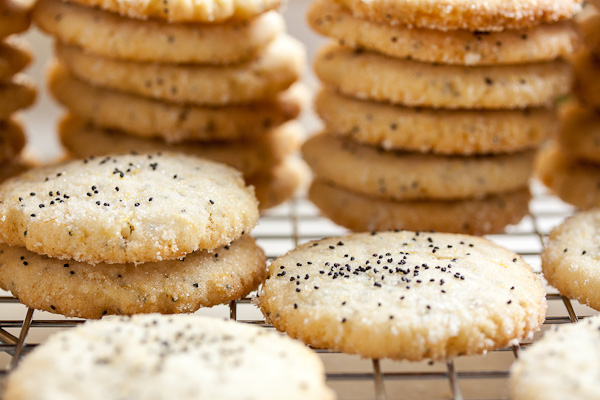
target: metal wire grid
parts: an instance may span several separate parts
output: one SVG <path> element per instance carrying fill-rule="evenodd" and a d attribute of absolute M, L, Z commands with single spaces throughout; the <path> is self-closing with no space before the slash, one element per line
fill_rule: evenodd
<path fill-rule="evenodd" d="M 379 360 L 371 360 L 369 370 L 327 371 L 328 383 L 335 387 L 336 383 L 362 382 L 370 385 L 370 393 L 365 396 L 364 392 L 358 392 L 346 398 L 371 398 L 377 400 L 385 400 L 389 398 L 416 398 L 397 390 L 386 393 L 386 386 L 398 381 L 400 385 L 410 381 L 429 385 L 429 381 L 447 381 L 447 391 L 440 397 L 460 400 L 473 397 L 463 395 L 460 384 L 474 380 L 490 381 L 508 378 L 508 368 L 478 368 L 462 371 L 454 365 L 457 360 L 449 360 L 440 368 L 424 368 L 419 366 L 398 371 L 384 371 Z M 345 234 L 345 230 L 319 216 L 317 210 L 305 199 L 299 198 L 263 217 L 259 226 L 253 233 L 271 259 L 295 247 L 303 242 L 328 236 Z M 544 241 L 551 228 L 572 213 L 573 209 L 546 193 L 540 185 L 534 183 L 532 190 L 534 196 L 530 208 L 530 215 L 519 224 L 503 235 L 491 235 L 490 239 L 519 253 L 539 272 L 539 255 L 544 245 Z M 54 328 L 62 329 L 75 326 L 84 321 L 72 319 L 35 319 L 33 309 L 27 309 L 22 319 L 5 319 L 6 314 L 0 311 L 0 351 L 10 355 L 9 367 L 0 371 L 0 380 L 16 365 L 20 358 L 37 345 L 27 341 L 32 331 L 44 331 Z M 585 316 L 579 316 L 570 300 L 550 291 L 547 297 L 549 305 L 565 305 L 557 315 L 548 315 L 545 325 L 572 323 Z M 219 311 L 238 321 L 270 328 L 256 311 L 248 317 L 239 312 L 240 307 L 252 307 L 250 297 L 230 303 Z M 516 359 L 521 349 L 532 343 L 522 343 L 518 346 L 496 350 L 492 353 L 512 353 Z M 0 296 L 0 310 L 12 304 L 18 304 L 18 300 L 9 296 Z M 323 356 L 344 357 L 340 353 L 324 350 L 317 350 Z M 592 310 L 576 305 L 586 315 L 593 314 Z M 43 317 L 50 314 L 39 312 Z M 500 398 L 506 398 L 505 392 Z"/>

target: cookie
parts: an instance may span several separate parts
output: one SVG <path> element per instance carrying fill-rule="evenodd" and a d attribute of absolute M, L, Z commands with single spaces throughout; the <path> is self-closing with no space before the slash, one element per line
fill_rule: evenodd
<path fill-rule="evenodd" d="M 588 51 L 582 51 L 572 58 L 576 78 L 574 92 L 581 101 L 589 106 L 600 110 L 600 80 L 597 79 L 600 74 L 600 54 L 595 54 Z"/>
<path fill-rule="evenodd" d="M 554 144 L 547 147 L 541 150 L 537 157 L 535 169 L 537 177 L 561 199 L 582 209 L 588 209 L 596 207 L 600 207 L 600 166 L 595 164 L 585 163 L 569 158 Z"/>
<path fill-rule="evenodd" d="M 11 115 L 21 109 L 27 108 L 34 103 L 36 96 L 36 90 L 33 81 L 28 77 L 22 74 L 18 74 L 8 81 L 0 82 L 0 120 L 5 120 L 9 119 Z"/>
<path fill-rule="evenodd" d="M 495 0 L 476 1 L 468 0 L 400 0 L 391 2 L 386 0 L 335 0 L 339 3 L 349 8 L 355 16 L 376 22 L 394 25 L 407 25 L 411 27 L 434 29 L 443 31 L 459 29 L 464 29 L 474 31 L 500 31 L 508 29 L 519 29 L 532 27 L 544 23 L 549 23 L 572 18 L 581 8 L 582 0 L 519 0 L 515 1 Z"/>
<path fill-rule="evenodd" d="M 268 12 L 247 21 L 211 25 L 205 24 L 173 24 L 157 20 L 140 21 L 122 17 L 116 14 L 59 0 L 39 0 L 33 11 L 33 17 L 38 27 L 65 43 L 82 47 L 91 53 L 105 57 L 144 62 L 234 64 L 251 58 L 286 29 L 282 16 L 276 12 Z"/>
<path fill-rule="evenodd" d="M 298 150 L 302 136 L 302 129 L 297 122 L 292 121 L 271 130 L 258 140 L 250 142 L 219 142 L 172 144 L 167 144 L 159 140 L 139 138 L 119 131 L 113 131 L 97 127 L 76 116 L 70 115 L 62 119 L 59 125 L 59 133 L 62 144 L 71 154 L 78 158 L 84 158 L 92 156 L 100 156 L 112 153 L 144 152 L 148 153 L 167 151 L 205 158 L 231 166 L 240 171 L 247 177 L 268 171 L 280 162 L 288 155 Z"/>
<path fill-rule="evenodd" d="M 324 89 L 316 96 L 314 108 L 324 122 L 329 133 L 345 136 L 356 142 L 381 147 L 388 150 L 395 149 L 442 154 L 489 154 L 513 152 L 537 147 L 542 141 L 556 133 L 558 129 L 558 119 L 552 110 L 544 108 L 517 110 L 437 110 L 425 108 L 412 108 L 375 102 L 359 100 L 339 94 L 331 90 Z"/>
<path fill-rule="evenodd" d="M 540 328 L 546 309 L 545 292 L 538 278 L 520 256 L 485 239 L 464 235 L 400 231 L 396 232 L 363 233 L 306 243 L 270 263 L 268 279 L 259 292 L 259 303 L 262 311 L 275 328 L 316 348 L 325 348 L 377 359 L 383 358 L 417 360 L 426 359 L 439 360 L 459 355 L 476 354 L 495 348 L 517 343 Z"/>
<path fill-rule="evenodd" d="M 22 125 L 17 120 L 11 119 L 10 120 L 0 121 L 0 165 L 15 159 L 24 147 L 26 142 L 26 141 Z"/>
<path fill-rule="evenodd" d="M 270 128 L 278 126 L 298 116 L 308 96 L 303 86 L 294 85 L 287 91 L 280 94 L 271 102 L 248 105 L 217 107 L 204 107 L 188 105 L 180 105 L 149 99 L 91 86 L 71 76 L 63 66 L 55 64 L 49 69 L 48 80 L 50 91 L 57 100 L 74 113 L 107 128 L 124 131 L 136 136 L 148 138 L 160 138 L 168 142 L 178 142 L 194 140 L 201 141 L 254 139 L 261 136 Z"/>
<path fill-rule="evenodd" d="M 5 181 L 8 179 L 25 171 L 32 167 L 32 163 L 22 157 L 15 157 L 12 159 L 4 162 L 0 164 L 0 183 Z M 0 126 L 0 130 L 2 129 Z"/>
<path fill-rule="evenodd" d="M 520 353 L 519 358 L 511 367 L 510 389 L 511 399 L 518 400 L 555 400 L 570 399 L 591 400 L 600 398 L 600 388 L 597 383 L 597 378 L 600 374 L 600 332 L 600 316 L 587 318 L 575 324 L 562 324 L 546 332 L 542 338 L 524 351 Z"/>
<path fill-rule="evenodd" d="M 520 153 L 473 157 L 450 156 L 386 151 L 374 147 L 358 144 L 346 139 L 326 134 L 312 136 L 302 147 L 303 157 L 317 177 L 343 188 L 372 197 L 393 200 L 440 199 L 460 199 L 474 197 L 484 197 L 489 194 L 500 193 L 526 187 L 533 168 L 534 152 L 528 151 Z"/>
<path fill-rule="evenodd" d="M 584 41 L 588 49 L 595 53 L 600 53 L 600 14 L 596 13 L 591 13 L 593 14 L 587 16 L 581 21 L 579 21 L 579 27 L 581 30 Z"/>
<path fill-rule="evenodd" d="M 17 0 L 0 0 L 0 38 L 3 38 L 15 33 L 19 33 L 28 29 L 31 21 L 30 15 L 30 7 L 27 1 Z"/>
<path fill-rule="evenodd" d="M 87 398 L 91 400 L 142 399 L 173 399 L 190 400 L 260 398 L 296 400 L 300 399 L 333 400 L 336 396 L 325 384 L 324 367 L 318 356 L 301 344 L 284 336 L 259 327 L 207 317 L 184 315 L 167 316 L 155 315 L 138 315 L 131 317 L 111 317 L 98 321 L 90 321 L 54 335 L 28 355 L 10 375 L 4 396 L 5 400 L 51 398 Z"/>
<path fill-rule="evenodd" d="M 255 226 L 258 215 L 257 203 L 252 189 L 246 187 L 240 173 L 223 165 L 194 157 L 171 153 L 157 153 L 146 155 L 122 155 L 73 161 L 55 166 L 34 169 L 5 182 L 0 188 L 0 217 L 3 223 L 0 229 L 0 241 L 13 246 L 25 246 L 28 250 L 54 258 L 67 259 L 90 263 L 140 263 L 175 259 L 200 249 L 211 250 L 230 243 Z"/>
<path fill-rule="evenodd" d="M 570 105 L 564 110 L 561 117 L 561 125 L 558 137 L 558 142 L 562 151 L 572 158 L 578 159 L 600 164 L 600 113 L 590 109 L 576 105 Z"/>
<path fill-rule="evenodd" d="M 553 24 L 543 24 L 527 29 L 490 32 L 459 30 L 448 32 L 430 29 L 409 28 L 405 25 L 392 25 L 379 23 L 354 17 L 351 12 L 333 0 L 319 0 L 312 3 L 308 16 L 308 22 L 315 31 L 338 40 L 340 44 L 356 48 L 362 48 L 398 58 L 410 58 L 421 62 L 468 65 L 518 64 L 552 60 L 569 55 L 575 50 L 580 39 L 572 22 L 560 22 Z"/>
<path fill-rule="evenodd" d="M 266 261 L 263 251 L 255 243 L 254 239 L 245 236 L 224 247 L 218 248 L 214 252 L 198 251 L 187 255 L 184 259 L 141 264 L 91 264 L 48 258 L 15 246 L 0 245 L 0 287 L 9 291 L 28 307 L 72 317 L 85 318 L 99 318 L 107 314 L 132 315 L 142 313 L 191 313 L 202 307 L 210 307 L 244 297 L 259 286 L 266 276 Z"/>
<path fill-rule="evenodd" d="M 516 224 L 528 213 L 528 204 L 531 197 L 527 188 L 515 191 L 488 196 L 480 199 L 448 200 L 424 200 L 402 201 L 385 200 L 352 192 L 316 178 L 309 189 L 309 198 L 320 210 L 322 214 L 337 224 L 357 232 L 401 229 L 458 233 L 481 235 L 503 232 L 507 225 Z"/>
<path fill-rule="evenodd" d="M 4 81 L 9 79 L 14 75 L 24 69 L 32 60 L 30 47 L 26 45 L 26 42 L 15 37 L 11 37 L 0 42 L 0 81 Z"/>
<path fill-rule="evenodd" d="M 246 179 L 247 184 L 254 186 L 256 195 L 259 202 L 259 209 L 262 211 L 275 207 L 290 199 L 302 188 L 304 188 L 309 180 L 310 172 L 305 163 L 293 156 L 289 156 L 275 166 L 269 171 L 252 176 Z"/>
<path fill-rule="evenodd" d="M 456 109 L 510 109 L 551 105 L 556 98 L 569 92 L 572 84 L 572 72 L 567 62 L 560 60 L 519 65 L 473 67 L 433 64 L 391 58 L 377 53 L 353 49 L 332 44 L 323 47 L 318 53 L 314 64 L 316 73 L 321 81 L 345 94 L 362 99 L 369 99 L 413 106 Z"/>
<path fill-rule="evenodd" d="M 58 57 L 74 76 L 95 86 L 176 103 L 216 105 L 243 104 L 266 101 L 275 97 L 280 92 L 287 89 L 300 78 L 305 62 L 305 50 L 301 43 L 289 36 L 283 35 L 272 43 L 256 58 L 247 62 L 230 66 L 202 66 L 190 64 L 181 65 L 131 62 L 94 56 L 75 46 L 57 44 L 56 51 Z"/>

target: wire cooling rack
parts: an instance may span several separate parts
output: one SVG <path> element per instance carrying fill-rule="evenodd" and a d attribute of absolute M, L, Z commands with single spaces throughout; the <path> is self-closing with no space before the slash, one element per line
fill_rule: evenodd
<path fill-rule="evenodd" d="M 529 341 L 516 346 L 492 351 L 486 355 L 461 357 L 445 362 L 400 362 L 365 360 L 358 357 L 330 351 L 317 351 L 326 365 L 328 383 L 338 394 L 338 399 L 372 399 L 376 400 L 393 399 L 506 399 L 508 395 L 507 382 L 510 366 L 523 348 L 530 345 Z M 347 233 L 344 229 L 319 216 L 318 211 L 305 199 L 299 198 L 270 212 L 261 218 L 259 225 L 253 233 L 270 258 L 277 257 L 306 241 Z M 26 308 L 8 294 L 0 294 L 0 362 L 7 367 L 0 369 L 0 381 L 17 365 L 19 359 L 54 331 L 74 326 L 84 322 Z M 534 183 L 532 187 L 533 199 L 530 205 L 530 213 L 519 225 L 510 227 L 506 234 L 488 236 L 491 240 L 520 254 L 538 273 L 540 269 L 539 254 L 543 248 L 545 239 L 551 229 L 573 212 L 573 208 L 550 195 L 538 184 Z M 554 324 L 571 323 L 597 312 L 561 296 L 553 288 L 548 288 L 548 315 L 542 331 Z M 250 298 L 231 302 L 228 306 L 219 306 L 199 313 L 229 318 L 271 329 L 265 322 L 260 313 L 251 303 Z M 542 334 L 538 332 L 533 341 Z"/>

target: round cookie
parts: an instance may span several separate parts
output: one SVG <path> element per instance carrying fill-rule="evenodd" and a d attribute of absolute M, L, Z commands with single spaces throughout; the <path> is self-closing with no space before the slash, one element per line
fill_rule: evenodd
<path fill-rule="evenodd" d="M 580 29 L 582 33 L 583 38 L 586 45 L 589 50 L 595 53 L 600 53 L 600 13 L 593 13 L 590 15 L 586 16 L 583 20 L 578 23 Z"/>
<path fill-rule="evenodd" d="M 484 197 L 489 194 L 500 193 L 526 187 L 533 168 L 534 153 L 530 151 L 518 153 L 476 157 L 446 156 L 386 151 L 374 147 L 357 144 L 349 140 L 327 134 L 312 136 L 302 147 L 303 157 L 317 177 L 343 188 L 372 197 L 393 200 L 439 199 L 458 199 L 476 197 Z"/>
<path fill-rule="evenodd" d="M 432 64 L 391 58 L 380 54 L 330 44 L 323 47 L 318 53 L 314 64 L 316 73 L 320 80 L 343 93 L 357 98 L 383 101 L 410 106 L 419 106 L 454 109 L 466 108 L 471 109 L 510 109 L 551 105 L 556 98 L 569 92 L 572 84 L 572 72 L 567 62 L 560 60 L 549 62 L 501 66 L 472 67 Z"/>
<path fill-rule="evenodd" d="M 399 229 L 446 232 L 482 235 L 503 232 L 507 225 L 516 224 L 529 212 L 528 204 L 531 197 L 527 189 L 493 195 L 480 199 L 399 201 L 385 200 L 367 196 L 340 188 L 316 178 L 309 189 L 309 198 L 325 216 L 337 224 L 354 231 L 376 231 Z"/>
<path fill-rule="evenodd" d="M 463 0 L 398 0 L 394 1 L 382 0 L 335 0 L 350 9 L 352 13 L 358 17 L 381 23 L 439 30 L 443 31 L 459 29 L 465 29 L 473 31 L 501 31 L 507 29 L 520 29 L 571 18 L 581 9 L 582 0 L 519 0 L 515 1 L 497 0 L 485 0 L 481 1 Z"/>
<path fill-rule="evenodd" d="M 198 251 L 187 255 L 184 259 L 141 264 L 104 264 L 92 265 L 84 263 L 54 259 L 39 255 L 19 247 L 0 245 L 0 287 L 11 292 L 22 303 L 29 307 L 71 317 L 86 318 L 99 318 L 108 314 L 132 315 L 142 313 L 191 313 L 202 307 L 209 307 L 242 298 L 257 288 L 266 276 L 266 260 L 263 252 L 250 237 L 244 236 L 225 247 L 218 248 L 214 252 Z"/>
<path fill-rule="evenodd" d="M 34 103 L 36 96 L 36 90 L 33 81 L 28 77 L 22 74 L 18 74 L 8 81 L 0 81 L 0 120 L 6 120 L 10 118 L 13 113 L 30 106 Z"/>
<path fill-rule="evenodd" d="M 301 399 L 334 400 L 336 395 L 325 385 L 324 367 L 318 356 L 305 346 L 282 335 L 259 327 L 207 317 L 185 315 L 163 316 L 154 314 L 129 317 L 111 317 L 98 321 L 90 321 L 75 328 L 62 331 L 52 336 L 28 355 L 8 377 L 4 399 L 9 400 L 30 400 L 43 398 L 85 398 L 90 400 L 145 399 L 164 400 L 169 399 L 192 400 L 258 398 L 297 400 Z"/>
<path fill-rule="evenodd" d="M 31 162 L 20 157 L 15 157 L 13 159 L 0 164 L 0 183 L 5 181 L 10 178 L 27 170 L 32 167 Z"/>
<path fill-rule="evenodd" d="M 308 16 L 309 23 L 315 31 L 338 40 L 340 44 L 356 48 L 362 48 L 398 58 L 409 58 L 423 62 L 466 65 L 518 64 L 552 60 L 571 54 L 580 42 L 576 29 L 571 22 L 561 22 L 553 24 L 542 24 L 529 29 L 488 32 L 460 30 L 449 32 L 431 29 L 409 28 L 405 25 L 391 25 L 374 22 L 354 17 L 351 12 L 332 0 L 318 0 L 312 3 Z"/>
<path fill-rule="evenodd" d="M 160 138 L 168 142 L 178 142 L 194 140 L 201 141 L 228 141 L 248 139 L 255 139 L 261 136 L 270 128 L 278 126 L 298 116 L 308 96 L 303 86 L 295 84 L 287 91 L 280 94 L 270 102 L 244 105 L 217 107 L 204 107 L 188 105 L 180 105 L 149 99 L 91 86 L 71 76 L 63 66 L 56 64 L 49 69 L 48 80 L 49 89 L 56 99 L 72 112 L 97 124 L 108 128 L 127 132 L 132 135 L 147 138 Z"/>
<path fill-rule="evenodd" d="M 285 24 L 281 15 L 275 11 L 262 14 L 251 20 L 212 25 L 190 24 L 173 24 L 157 20 L 141 21 L 123 17 L 112 13 L 59 0 L 39 0 L 33 11 L 33 17 L 38 27 L 65 43 L 82 47 L 91 53 L 106 57 L 143 62 L 223 64 L 234 64 L 251 58 L 285 30 Z"/>
<path fill-rule="evenodd" d="M 262 211 L 275 207 L 292 198 L 300 189 L 304 188 L 309 180 L 310 172 L 304 162 L 294 156 L 289 156 L 275 166 L 269 171 L 252 176 L 246 179 L 247 184 L 254 186 L 256 195 L 259 202 L 259 209 Z"/>
<path fill-rule="evenodd" d="M 561 199 L 582 209 L 588 209 L 596 207 L 600 207 L 600 166 L 593 164 L 581 162 L 568 157 L 554 144 L 542 149 L 538 154 L 535 166 L 537 177 Z"/>
<path fill-rule="evenodd" d="M 296 152 L 300 146 L 302 134 L 302 128 L 297 122 L 292 121 L 271 130 L 256 141 L 248 142 L 219 142 L 172 144 L 167 144 L 159 140 L 138 138 L 119 131 L 112 131 L 96 127 L 83 119 L 69 114 L 59 123 L 59 131 L 61 142 L 70 153 L 78 158 L 84 158 L 92 156 L 100 156 L 112 153 L 120 153 L 141 152 L 148 153 L 166 151 L 199 157 L 226 164 L 239 170 L 247 177 L 268 171 L 280 162 L 291 153 Z"/>
<path fill-rule="evenodd" d="M 572 63 L 576 78 L 574 92 L 579 99 L 588 106 L 598 109 L 600 109 L 600 81 L 598 77 L 600 74 L 600 54 L 595 54 L 588 51 L 582 51 L 572 58 Z"/>
<path fill-rule="evenodd" d="M 30 15 L 30 6 L 27 1 L 19 0 L 0 0 L 0 39 L 4 38 L 12 34 L 23 32 L 28 29 L 31 21 Z"/>
<path fill-rule="evenodd" d="M 561 400 L 568 399 L 591 400 L 600 398 L 600 388 L 597 383 L 600 372 L 600 317 L 588 317 L 575 324 L 563 324 L 547 331 L 542 338 L 524 351 L 520 353 L 519 358 L 511 367 L 510 391 L 511 399 L 518 400 Z"/>
<path fill-rule="evenodd" d="M 566 220 L 559 226 L 555 228 L 551 232 L 544 250 L 541 255 L 543 273 L 548 283 L 555 287 L 563 295 L 574 299 L 595 309 L 600 311 L 600 294 L 597 289 L 600 284 L 600 239 L 600 210 L 595 210 L 576 214 Z"/>
<path fill-rule="evenodd" d="M 572 158 L 600 164 L 600 112 L 577 105 L 571 105 L 563 111 L 561 119 L 561 125 L 558 136 L 558 142 L 563 152 Z"/>
<path fill-rule="evenodd" d="M 417 360 L 428 359 L 440 360 L 459 355 L 476 354 L 495 348 L 513 344 L 529 336 L 542 325 L 546 308 L 545 292 L 538 278 L 518 255 L 482 238 L 463 235 L 401 231 L 397 232 L 363 233 L 306 243 L 270 263 L 268 279 L 259 292 L 259 304 L 268 321 L 277 329 L 314 347 L 331 349 L 375 359 L 383 358 Z"/>
<path fill-rule="evenodd" d="M 542 141 L 555 134 L 558 129 L 558 121 L 554 110 L 544 108 L 517 110 L 437 110 L 426 108 L 412 108 L 354 99 L 324 88 L 315 98 L 314 108 L 326 125 L 327 132 L 349 137 L 352 141 L 381 147 L 387 150 L 395 149 L 442 154 L 489 154 L 513 152 L 537 147 Z"/>
<path fill-rule="evenodd" d="M 301 43 L 289 36 L 283 35 L 270 44 L 258 57 L 247 62 L 230 66 L 203 66 L 187 64 L 183 65 L 131 62 L 108 58 L 104 58 L 88 54 L 83 49 L 73 46 L 57 44 L 56 52 L 61 63 L 67 67 L 74 76 L 95 86 L 176 103 L 218 105 L 244 104 L 265 101 L 274 98 L 278 93 L 287 89 L 300 78 L 305 62 L 305 50 Z"/>
<path fill-rule="evenodd" d="M 15 159 L 24 147 L 26 142 L 25 136 L 22 125 L 17 121 L 13 119 L 2 121 L 0 121 L 0 165 Z"/>
<path fill-rule="evenodd" d="M 171 153 L 157 153 L 146 155 L 121 155 L 73 161 L 55 166 L 33 169 L 5 182 L 0 188 L 0 217 L 3 223 L 0 229 L 0 240 L 12 246 L 25 246 L 28 250 L 54 258 L 67 259 L 90 263 L 140 263 L 175 259 L 200 249 L 210 250 L 228 244 L 253 228 L 258 218 L 257 202 L 252 189 L 246 187 L 240 173 L 227 166 L 194 157 Z"/>
<path fill-rule="evenodd" d="M 31 50 L 24 40 L 20 40 L 15 37 L 10 37 L 0 42 L 0 81 L 4 81 L 9 79 L 14 75 L 24 69 L 32 60 Z"/>

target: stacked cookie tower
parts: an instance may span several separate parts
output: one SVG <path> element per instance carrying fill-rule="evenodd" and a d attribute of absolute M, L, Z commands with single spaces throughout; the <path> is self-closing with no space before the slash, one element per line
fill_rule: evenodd
<path fill-rule="evenodd" d="M 283 18 L 276 10 L 280 0 L 234 1 L 225 5 L 219 1 L 209 1 L 191 5 L 183 1 L 119 2 L 41 0 L 34 9 L 34 21 L 45 31 L 55 36 L 57 61 L 50 69 L 48 77 L 51 92 L 70 112 L 59 127 L 62 142 L 73 156 L 84 157 L 114 152 L 171 150 L 204 157 L 228 164 L 242 171 L 248 182 L 255 185 L 262 208 L 267 208 L 291 196 L 303 178 L 303 171 L 289 155 L 299 147 L 301 133 L 296 122 L 290 122 L 298 116 L 305 98 L 304 89 L 296 85 L 305 63 L 305 50 L 299 42 L 286 35 Z"/>
<path fill-rule="evenodd" d="M 570 90 L 572 77 L 569 65 L 559 58 L 571 53 L 577 41 L 577 34 L 569 20 L 580 7 L 580 0 L 501 2 L 448 1 L 316 0 L 309 13 L 310 24 L 318 32 L 336 39 L 339 43 L 326 45 L 316 57 L 315 72 L 326 87 L 316 98 L 316 110 L 325 122 L 325 134 L 315 136 L 304 145 L 303 154 L 317 177 L 310 190 L 310 197 L 325 214 L 336 222 L 355 230 L 407 229 L 447 231 L 482 234 L 501 230 L 508 224 L 518 222 L 527 211 L 529 195 L 527 187 L 532 168 L 534 149 L 555 130 L 556 122 L 552 101 Z"/>
<path fill-rule="evenodd" d="M 563 200 L 582 209 L 587 209 L 600 206 L 600 13 L 591 10 L 590 13 L 581 18 L 580 25 L 585 44 L 584 49 L 576 54 L 572 59 L 576 80 L 574 95 L 575 99 L 561 110 L 561 125 L 556 142 L 549 145 L 541 152 L 537 164 L 537 174 L 542 181 Z"/>
<path fill-rule="evenodd" d="M 19 161 L 19 155 L 25 144 L 25 137 L 22 125 L 14 116 L 15 112 L 31 105 L 35 101 L 36 91 L 34 85 L 28 78 L 20 73 L 31 61 L 31 54 L 27 44 L 13 35 L 24 31 L 30 26 L 30 6 L 15 0 L 0 0 L 0 182 L 21 170 L 23 166 Z"/>

